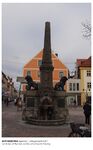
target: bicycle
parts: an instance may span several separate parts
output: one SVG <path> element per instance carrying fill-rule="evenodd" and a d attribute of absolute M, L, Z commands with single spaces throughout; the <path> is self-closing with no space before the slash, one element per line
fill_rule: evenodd
<path fill-rule="evenodd" d="M 87 126 L 86 128 L 84 124 L 76 123 L 70 123 L 71 130 L 72 130 L 69 135 L 68 137 L 91 137 L 91 132 Z"/>

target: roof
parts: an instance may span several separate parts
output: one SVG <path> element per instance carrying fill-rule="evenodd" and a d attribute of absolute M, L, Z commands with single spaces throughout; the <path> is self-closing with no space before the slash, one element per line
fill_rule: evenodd
<path fill-rule="evenodd" d="M 76 63 L 78 67 L 91 67 L 91 56 L 87 59 L 77 59 L 77 62 Z"/>
<path fill-rule="evenodd" d="M 76 65 L 77 64 L 79 66 L 80 66 L 82 62 L 86 60 L 87 59 L 77 59 Z"/>
<path fill-rule="evenodd" d="M 43 55 L 43 50 L 40 51 L 35 57 L 32 58 L 30 61 L 26 63 L 24 66 L 24 68 L 34 68 L 34 67 L 37 68 L 38 66 L 36 65 L 37 62 L 35 60 L 37 58 L 37 59 L 42 59 L 42 55 Z M 65 64 L 62 63 L 62 62 L 53 51 L 51 52 L 52 58 L 53 59 L 57 61 L 57 63 L 55 63 L 55 66 L 56 68 L 60 68 L 62 67 L 67 69 L 69 69 L 65 66 Z M 34 60 L 34 61 L 33 61 Z"/>

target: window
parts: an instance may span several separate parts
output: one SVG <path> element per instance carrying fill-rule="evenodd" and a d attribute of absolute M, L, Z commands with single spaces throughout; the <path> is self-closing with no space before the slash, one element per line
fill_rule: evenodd
<path fill-rule="evenodd" d="M 75 91 L 75 83 L 73 83 L 73 91 Z"/>
<path fill-rule="evenodd" d="M 63 78 L 64 74 L 61 70 L 61 72 L 59 72 L 59 78 L 61 79 L 62 76 Z"/>
<path fill-rule="evenodd" d="M 72 83 L 69 83 L 69 91 L 72 91 Z"/>
<path fill-rule="evenodd" d="M 90 89 L 91 89 L 91 83 L 89 81 L 87 84 L 87 88 Z"/>
<path fill-rule="evenodd" d="M 79 91 L 79 83 L 77 83 L 77 91 Z"/>
<path fill-rule="evenodd" d="M 38 66 L 40 67 L 42 63 L 42 60 L 38 60 Z"/>
<path fill-rule="evenodd" d="M 87 76 L 91 76 L 91 71 L 89 70 L 87 70 Z"/>
<path fill-rule="evenodd" d="M 31 76 L 31 71 L 28 70 L 27 73 L 28 76 Z"/>

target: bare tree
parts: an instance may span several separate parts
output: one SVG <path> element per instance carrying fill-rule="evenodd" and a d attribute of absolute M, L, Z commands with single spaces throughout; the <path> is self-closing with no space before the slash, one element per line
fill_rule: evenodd
<path fill-rule="evenodd" d="M 82 23 L 83 30 L 82 28 L 83 37 L 87 39 L 91 38 L 91 24 L 87 22 L 85 23 L 82 22 L 81 25 Z"/>

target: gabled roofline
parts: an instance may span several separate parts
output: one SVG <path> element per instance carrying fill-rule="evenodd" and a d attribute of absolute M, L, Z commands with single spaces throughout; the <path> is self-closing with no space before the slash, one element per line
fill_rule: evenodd
<path fill-rule="evenodd" d="M 29 63 L 31 63 L 29 62 L 37 56 L 37 55 L 43 51 L 43 50 L 44 49 L 40 50 L 41 51 L 37 54 L 25 64 L 23 68 L 25 68 L 25 66 Z"/>
<path fill-rule="evenodd" d="M 62 65 L 64 65 L 65 69 L 66 67 L 69 72 L 68 66 L 67 68 L 66 64 L 65 66 L 60 59 L 61 58 L 58 58 L 55 54 L 53 50 L 52 49 L 52 53 L 50 53 L 54 55 L 54 58 L 55 56 L 57 60 L 59 60 Z M 41 51 L 37 54 L 25 64 L 23 68 L 27 68 L 25 66 L 29 63 L 31 63 L 29 62 L 37 56 L 37 55 L 43 51 L 43 50 L 44 49 L 40 50 Z"/>

